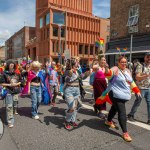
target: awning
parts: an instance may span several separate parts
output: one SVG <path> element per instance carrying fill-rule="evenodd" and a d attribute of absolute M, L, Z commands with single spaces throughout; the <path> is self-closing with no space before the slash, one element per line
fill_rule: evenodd
<path fill-rule="evenodd" d="M 132 52 L 131 53 L 134 54 L 143 53 L 150 52 L 150 46 L 141 46 L 139 47 L 134 47 L 132 48 Z M 115 49 L 110 49 L 107 51 L 106 51 L 105 55 L 115 55 L 120 53 L 123 54 L 130 54 L 130 50 L 129 47 L 126 52 L 120 52 Z"/>
<path fill-rule="evenodd" d="M 143 53 L 150 52 L 150 50 L 146 50 L 144 51 L 132 51 L 132 54 L 137 53 Z M 114 55 L 119 54 L 119 52 L 116 52 L 112 53 L 105 53 L 105 55 Z M 129 50 L 128 52 L 121 52 L 121 54 L 130 54 Z"/>

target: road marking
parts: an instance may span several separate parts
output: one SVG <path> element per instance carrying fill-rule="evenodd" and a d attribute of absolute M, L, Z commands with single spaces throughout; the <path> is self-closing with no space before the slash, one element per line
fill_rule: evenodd
<path fill-rule="evenodd" d="M 136 122 L 127 121 L 128 123 L 141 127 L 150 131 L 150 125 L 147 125 L 147 124 L 135 121 Z"/>
<path fill-rule="evenodd" d="M 134 121 L 135 122 L 127 121 L 129 123 L 140 127 L 146 129 L 150 131 L 150 125 L 145 124 L 140 122 Z M 84 108 L 93 110 L 95 109 L 91 106 L 84 104 L 82 104 Z M 102 111 L 102 113 L 107 114 L 109 113 L 106 111 Z"/>
<path fill-rule="evenodd" d="M 132 122 L 130 121 L 126 121 L 129 123 L 137 126 L 148 130 L 150 131 L 150 125 L 147 125 L 147 124 L 136 121 Z M 84 104 L 82 104 L 83 107 L 87 109 L 93 110 L 94 112 L 94 108 L 91 106 Z M 104 114 L 108 114 L 108 112 L 106 111 L 102 111 Z M 57 98 L 62 99 L 62 97 L 61 96 L 57 96 Z"/>

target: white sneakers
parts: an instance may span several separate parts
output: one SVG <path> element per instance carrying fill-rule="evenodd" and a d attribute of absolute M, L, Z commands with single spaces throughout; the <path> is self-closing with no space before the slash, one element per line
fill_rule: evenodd
<path fill-rule="evenodd" d="M 39 118 L 39 116 L 37 114 L 36 116 L 32 116 L 33 119 L 38 120 Z"/>
<path fill-rule="evenodd" d="M 8 124 L 8 126 L 9 128 L 13 128 L 15 126 L 12 124 Z"/>

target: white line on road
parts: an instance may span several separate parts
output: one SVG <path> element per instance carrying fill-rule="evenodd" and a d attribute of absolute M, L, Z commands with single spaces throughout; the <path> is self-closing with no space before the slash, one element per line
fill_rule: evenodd
<path fill-rule="evenodd" d="M 145 124 L 140 122 L 134 121 L 135 122 L 127 121 L 128 123 L 141 127 L 145 129 L 150 130 L 150 125 Z"/>
<path fill-rule="evenodd" d="M 135 122 L 127 121 L 129 123 L 140 127 L 145 129 L 150 130 L 150 125 L 145 124 L 140 122 L 134 121 Z M 84 104 L 83 105 L 84 108 L 93 110 L 95 109 L 91 106 Z M 105 114 L 108 114 L 108 112 L 106 111 L 101 111 Z"/>
<path fill-rule="evenodd" d="M 150 131 L 150 125 L 145 124 L 137 121 L 132 122 L 130 121 L 126 121 L 129 123 L 137 126 L 148 130 Z M 84 104 L 82 104 L 83 107 L 87 109 L 93 110 L 94 112 L 94 108 L 91 106 Z M 105 114 L 108 114 L 108 112 L 106 111 L 101 111 Z M 61 96 L 57 96 L 57 98 L 62 99 L 62 97 Z"/>

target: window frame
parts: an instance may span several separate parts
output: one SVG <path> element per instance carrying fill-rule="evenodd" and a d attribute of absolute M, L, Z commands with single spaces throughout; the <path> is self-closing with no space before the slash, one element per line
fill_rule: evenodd
<path fill-rule="evenodd" d="M 137 25 L 138 24 L 139 16 L 139 4 L 138 4 L 131 6 L 129 10 L 129 15 L 127 25 L 128 26 L 130 27 L 131 26 Z"/>

